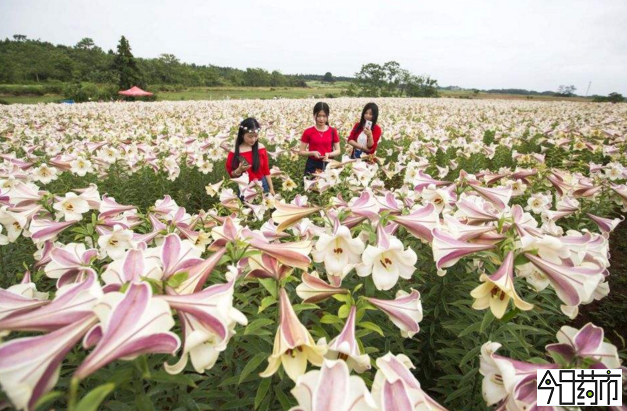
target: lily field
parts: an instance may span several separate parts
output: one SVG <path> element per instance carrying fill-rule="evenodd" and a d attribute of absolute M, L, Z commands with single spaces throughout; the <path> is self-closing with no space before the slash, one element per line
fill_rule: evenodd
<path fill-rule="evenodd" d="M 375 156 L 353 161 L 345 154 L 309 180 L 303 178 L 305 160 L 295 153 L 303 131 L 313 124 L 311 112 L 316 100 L 252 100 L 14 105 L 0 107 L 0 409 L 37 410 L 297 410 L 308 411 L 407 410 L 536 411 L 537 368 L 621 368 L 627 378 L 627 229 L 627 105 L 578 102 L 376 98 L 383 135 Z M 241 120 L 251 116 L 260 120 L 262 142 L 267 146 L 276 195 L 264 194 L 261 185 L 245 176 L 230 180 L 225 170 L 226 146 L 232 146 Z M 342 147 L 368 99 L 331 99 L 330 125 L 338 129 Z M 554 411 L 577 410 L 553 406 Z"/>

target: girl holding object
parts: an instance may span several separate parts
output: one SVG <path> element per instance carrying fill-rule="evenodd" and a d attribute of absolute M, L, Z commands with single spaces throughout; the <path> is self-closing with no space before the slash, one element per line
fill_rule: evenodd
<path fill-rule="evenodd" d="M 240 123 L 236 142 L 233 150 L 229 151 L 226 162 L 226 169 L 230 177 L 237 178 L 243 174 L 247 173 L 251 182 L 257 180 L 261 181 L 264 192 L 269 192 L 273 195 L 275 194 L 270 174 L 268 155 L 265 146 L 259 142 L 259 136 L 260 126 L 256 119 L 252 118 L 247 118 Z"/>
<path fill-rule="evenodd" d="M 381 129 L 377 123 L 378 117 L 378 106 L 372 102 L 367 104 L 362 111 L 360 122 L 355 124 L 348 139 L 348 144 L 354 148 L 351 158 L 360 158 L 362 154 L 370 155 L 375 153 L 382 133 Z"/>

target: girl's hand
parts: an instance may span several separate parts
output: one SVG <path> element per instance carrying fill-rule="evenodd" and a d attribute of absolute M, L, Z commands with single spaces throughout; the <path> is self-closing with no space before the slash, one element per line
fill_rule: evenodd
<path fill-rule="evenodd" d="M 274 189 L 272 189 L 268 191 L 270 192 L 269 193 L 273 196 L 274 196 L 276 195 Z"/>
<path fill-rule="evenodd" d="M 370 129 L 364 128 L 363 132 L 365 133 L 368 138 L 372 138 L 373 137 L 372 135 L 372 131 Z"/>
<path fill-rule="evenodd" d="M 314 158 L 319 159 L 323 158 L 322 157 L 319 152 L 315 151 L 314 151 L 312 152 L 311 153 L 311 154 Z"/>

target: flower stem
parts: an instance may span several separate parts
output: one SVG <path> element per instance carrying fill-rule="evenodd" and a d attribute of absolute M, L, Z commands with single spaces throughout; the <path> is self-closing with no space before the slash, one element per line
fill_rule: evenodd
<path fill-rule="evenodd" d="M 76 410 L 76 406 L 77 394 L 80 381 L 78 378 L 73 378 L 71 379 L 69 395 L 68 407 L 68 411 L 74 411 Z"/>

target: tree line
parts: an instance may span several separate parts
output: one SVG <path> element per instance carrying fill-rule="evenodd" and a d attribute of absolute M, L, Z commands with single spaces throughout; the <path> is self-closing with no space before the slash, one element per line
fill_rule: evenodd
<path fill-rule="evenodd" d="M 306 87 L 305 78 L 292 75 L 285 75 L 276 70 L 271 72 L 260 68 L 251 68 L 244 70 L 234 68 L 182 63 L 174 54 L 162 54 L 157 58 L 137 58 L 132 55 L 130 44 L 126 38 L 120 39 L 117 53 L 112 50 L 105 51 L 94 43 L 91 38 L 84 38 L 74 46 L 56 45 L 45 41 L 29 39 L 23 35 L 14 35 L 12 39 L 0 40 L 0 84 L 20 84 L 62 82 L 86 82 L 104 84 L 120 84 L 120 67 L 134 61 L 137 68 L 136 73 L 140 76 L 138 84 L 147 85 L 164 84 L 190 86 L 229 86 Z"/>

